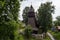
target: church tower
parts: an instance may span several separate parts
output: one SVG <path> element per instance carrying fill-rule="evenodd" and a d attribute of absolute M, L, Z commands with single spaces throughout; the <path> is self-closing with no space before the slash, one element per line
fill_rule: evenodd
<path fill-rule="evenodd" d="M 33 5 L 31 5 L 28 12 L 28 24 L 31 25 L 33 31 L 37 31 L 38 29 L 36 26 L 36 22 L 35 15 L 34 8 L 31 6 Z"/>

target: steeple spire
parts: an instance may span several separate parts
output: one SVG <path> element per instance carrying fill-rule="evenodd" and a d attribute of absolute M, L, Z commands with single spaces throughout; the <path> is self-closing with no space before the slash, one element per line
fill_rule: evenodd
<path fill-rule="evenodd" d="M 31 5 L 29 9 L 29 12 L 34 12 L 34 9 L 32 5 Z"/>
<path fill-rule="evenodd" d="M 32 6 L 32 1 L 31 4 Z"/>
<path fill-rule="evenodd" d="M 51 0 L 47 0 L 47 2 L 51 2 Z"/>
<path fill-rule="evenodd" d="M 31 5 L 28 12 L 28 17 L 35 17 L 34 9 L 32 5 Z"/>

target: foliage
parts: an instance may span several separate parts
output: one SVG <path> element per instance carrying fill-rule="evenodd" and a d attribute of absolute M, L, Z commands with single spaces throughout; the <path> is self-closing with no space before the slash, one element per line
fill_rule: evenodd
<path fill-rule="evenodd" d="M 52 6 L 52 2 L 45 2 L 47 3 L 42 3 L 38 10 L 38 16 L 37 14 L 38 18 L 38 20 L 40 27 L 41 25 L 42 31 L 43 32 L 47 32 L 47 28 L 48 30 L 52 25 L 52 14 L 54 11 L 54 6 Z M 48 29 L 48 27 L 49 27 L 49 28 Z"/>
<path fill-rule="evenodd" d="M 18 20 L 19 9 L 20 5 L 19 0 L 0 0 L 0 40 L 18 40 L 19 36 L 18 30 L 19 26 L 19 23 L 17 22 Z M 21 2 L 21 1 L 20 0 L 20 2 Z"/>
<path fill-rule="evenodd" d="M 10 22 L 5 22 L 2 24 L 0 24 L 0 40 L 10 40 L 8 39 L 12 40 L 17 39 L 18 31 L 19 26 L 17 22 L 16 24 L 16 21 L 8 21 Z M 16 37 L 16 38 L 15 39 L 15 37 Z"/>
<path fill-rule="evenodd" d="M 48 35 L 43 39 L 46 40 L 51 40 L 49 36 Z"/>
<path fill-rule="evenodd" d="M 25 9 L 23 11 L 23 21 L 26 25 L 28 20 L 28 19 L 27 15 L 28 17 L 28 13 L 29 7 L 25 7 Z"/>
<path fill-rule="evenodd" d="M 54 25 L 56 26 L 60 26 L 60 16 L 57 16 L 56 19 L 58 19 L 54 21 Z"/>
<path fill-rule="evenodd" d="M 60 20 L 60 16 L 57 16 L 56 18 L 59 22 Z"/>
<path fill-rule="evenodd" d="M 60 32 L 56 32 L 48 31 L 54 36 L 55 40 L 60 40 Z"/>
<path fill-rule="evenodd" d="M 25 38 L 24 36 L 25 39 L 30 39 L 32 36 L 32 30 L 31 26 L 28 25 L 25 29 L 24 34 Z"/>
<path fill-rule="evenodd" d="M 0 18 L 1 20 L 0 21 L 4 20 L 8 21 L 8 18 L 10 20 L 14 19 L 13 20 L 17 21 L 18 20 L 18 16 L 19 12 L 18 14 L 19 9 L 20 5 L 19 7 L 20 3 L 19 5 L 19 0 L 8 0 L 10 1 L 6 0 L 0 0 Z"/>
<path fill-rule="evenodd" d="M 24 36 L 20 34 L 19 36 L 19 40 L 24 40 Z"/>

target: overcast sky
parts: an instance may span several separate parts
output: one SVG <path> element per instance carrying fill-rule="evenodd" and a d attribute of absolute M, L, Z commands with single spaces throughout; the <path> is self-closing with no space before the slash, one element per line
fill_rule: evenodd
<path fill-rule="evenodd" d="M 20 13 L 19 18 L 20 20 L 24 19 L 22 17 L 22 13 L 23 9 L 27 6 L 30 7 L 30 5 L 34 5 L 33 6 L 35 10 L 36 12 L 37 10 L 42 2 L 43 3 L 44 3 L 48 1 L 52 1 L 54 3 L 52 3 L 55 7 L 55 14 L 51 15 L 53 16 L 53 20 L 56 20 L 56 17 L 59 16 L 60 16 L 60 0 L 29 0 L 25 1 L 22 1 L 20 7 L 21 5 L 20 9 Z"/>

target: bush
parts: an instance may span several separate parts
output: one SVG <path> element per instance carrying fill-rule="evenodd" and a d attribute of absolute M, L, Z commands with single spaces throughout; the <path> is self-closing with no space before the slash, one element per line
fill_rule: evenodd
<path fill-rule="evenodd" d="M 8 21 L 10 22 L 5 22 L 1 24 L 0 25 L 0 40 L 18 40 L 18 34 L 19 36 L 18 32 L 19 24 L 15 21 Z"/>
<path fill-rule="evenodd" d="M 24 38 L 26 39 L 30 39 L 32 36 L 32 30 L 31 26 L 28 25 L 25 29 L 24 34 Z"/>

